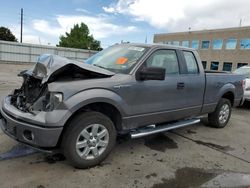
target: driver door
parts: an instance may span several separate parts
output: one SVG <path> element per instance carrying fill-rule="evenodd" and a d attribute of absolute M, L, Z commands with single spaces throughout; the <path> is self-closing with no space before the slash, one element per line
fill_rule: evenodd
<path fill-rule="evenodd" d="M 153 52 L 149 57 L 142 65 L 139 69 L 145 67 L 160 67 L 166 70 L 165 80 L 147 80 L 143 81 L 137 80 L 132 89 L 131 87 L 130 99 L 126 102 L 129 102 L 131 106 L 131 114 L 133 114 L 133 118 L 131 120 L 132 124 L 136 123 L 140 125 L 168 121 L 170 121 L 177 118 L 178 114 L 172 112 L 182 107 L 182 100 L 183 94 L 182 87 L 180 83 L 182 82 L 180 75 L 178 58 L 177 55 L 176 50 L 168 49 L 160 49 Z"/>

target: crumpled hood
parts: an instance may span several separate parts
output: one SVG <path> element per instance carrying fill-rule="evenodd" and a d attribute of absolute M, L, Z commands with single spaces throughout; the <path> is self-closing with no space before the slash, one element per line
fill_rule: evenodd
<path fill-rule="evenodd" d="M 72 60 L 71 60 L 67 58 L 56 55 L 46 54 L 42 54 L 38 59 L 37 63 L 29 70 L 24 73 L 27 74 L 31 75 L 36 78 L 42 80 L 42 84 L 49 81 L 50 77 L 57 73 L 61 69 L 65 68 L 66 71 L 66 66 L 76 66 L 81 69 L 95 73 L 99 75 L 109 76 L 113 76 L 115 73 L 95 66 L 87 64 L 83 62 Z"/>

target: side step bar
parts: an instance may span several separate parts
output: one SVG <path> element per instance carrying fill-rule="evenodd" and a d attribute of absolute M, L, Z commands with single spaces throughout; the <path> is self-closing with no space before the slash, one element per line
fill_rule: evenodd
<path fill-rule="evenodd" d="M 163 125 L 155 126 L 151 126 L 153 125 L 146 127 L 141 128 L 130 132 L 131 139 L 132 138 L 139 138 L 141 137 L 150 135 L 162 132 L 167 131 L 174 129 L 183 127 L 195 124 L 200 122 L 200 119 L 195 118 L 193 119 L 183 120 L 176 122 Z"/>

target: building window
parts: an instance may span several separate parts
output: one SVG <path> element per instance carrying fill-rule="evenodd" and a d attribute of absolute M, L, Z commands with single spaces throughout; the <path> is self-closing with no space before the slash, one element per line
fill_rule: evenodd
<path fill-rule="evenodd" d="M 210 41 L 202 41 L 201 48 L 204 49 L 208 49 L 210 45 Z"/>
<path fill-rule="evenodd" d="M 206 69 L 207 65 L 207 61 L 202 61 L 203 68 Z"/>
<path fill-rule="evenodd" d="M 193 40 L 192 43 L 192 48 L 197 49 L 199 48 L 199 40 Z"/>
<path fill-rule="evenodd" d="M 182 46 L 187 47 L 189 47 L 189 41 L 182 41 Z"/>
<path fill-rule="evenodd" d="M 219 66 L 219 62 L 212 61 L 211 64 L 210 69 L 213 70 L 218 70 Z"/>
<path fill-rule="evenodd" d="M 248 65 L 248 63 L 238 63 L 237 66 L 237 68 L 241 68 L 240 67 Z"/>
<path fill-rule="evenodd" d="M 250 38 L 244 38 L 246 39 L 241 39 L 240 44 L 240 48 L 243 49 L 250 49 Z"/>
<path fill-rule="evenodd" d="M 176 46 L 179 46 L 180 44 L 180 42 L 178 41 L 173 41 L 172 44 Z"/>
<path fill-rule="evenodd" d="M 224 62 L 223 67 L 223 71 L 231 71 L 232 69 L 232 63 L 230 62 Z"/>
<path fill-rule="evenodd" d="M 214 40 L 213 41 L 213 49 L 217 50 L 218 48 L 218 50 L 221 49 L 222 49 L 223 44 L 223 40 L 221 39 L 216 39 Z"/>
<path fill-rule="evenodd" d="M 229 40 L 228 38 L 226 45 L 226 49 L 235 49 L 237 44 L 237 39 L 230 38 Z"/>

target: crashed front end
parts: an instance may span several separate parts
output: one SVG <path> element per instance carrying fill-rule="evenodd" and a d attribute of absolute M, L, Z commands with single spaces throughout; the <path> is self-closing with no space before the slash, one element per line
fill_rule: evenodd
<path fill-rule="evenodd" d="M 21 88 L 17 89 L 16 88 L 10 96 L 9 94 L 10 98 L 11 105 L 15 106 L 18 109 L 24 112 L 28 112 L 33 113 L 34 109 L 33 109 L 35 105 L 34 104 L 38 99 L 42 99 L 42 105 L 40 105 L 41 110 L 45 111 L 44 110 L 46 109 L 45 104 L 46 106 L 46 99 L 48 99 L 48 91 L 47 84 L 41 84 L 41 79 L 36 78 L 31 74 L 29 74 L 29 71 L 23 71 L 17 76 L 22 76 L 23 78 L 23 82 Z"/>
<path fill-rule="evenodd" d="M 52 111 L 63 99 L 63 94 L 61 93 L 57 93 L 49 92 L 48 89 L 48 82 L 42 83 L 42 78 L 38 78 L 31 74 L 30 75 L 31 71 L 23 71 L 18 75 L 23 77 L 23 81 L 22 85 L 19 89 L 15 89 L 11 95 L 9 95 L 10 99 L 10 104 L 14 106 L 21 111 L 36 114 L 41 111 Z"/>
<path fill-rule="evenodd" d="M 20 142 L 42 149 L 45 148 L 52 148 L 56 147 L 66 121 L 71 116 L 71 112 L 65 103 L 65 99 L 62 92 L 50 91 L 49 86 L 50 84 L 58 82 L 64 82 L 69 83 L 75 80 L 79 80 L 108 77 L 114 74 L 112 73 L 84 63 L 53 55 L 42 55 L 32 69 L 26 71 L 22 71 L 19 76 L 23 77 L 23 81 L 22 85 L 19 89 L 15 89 L 12 93 L 4 98 L 0 111 L 1 127 L 6 134 Z M 68 90 L 69 84 L 65 84 L 65 90 Z"/>

